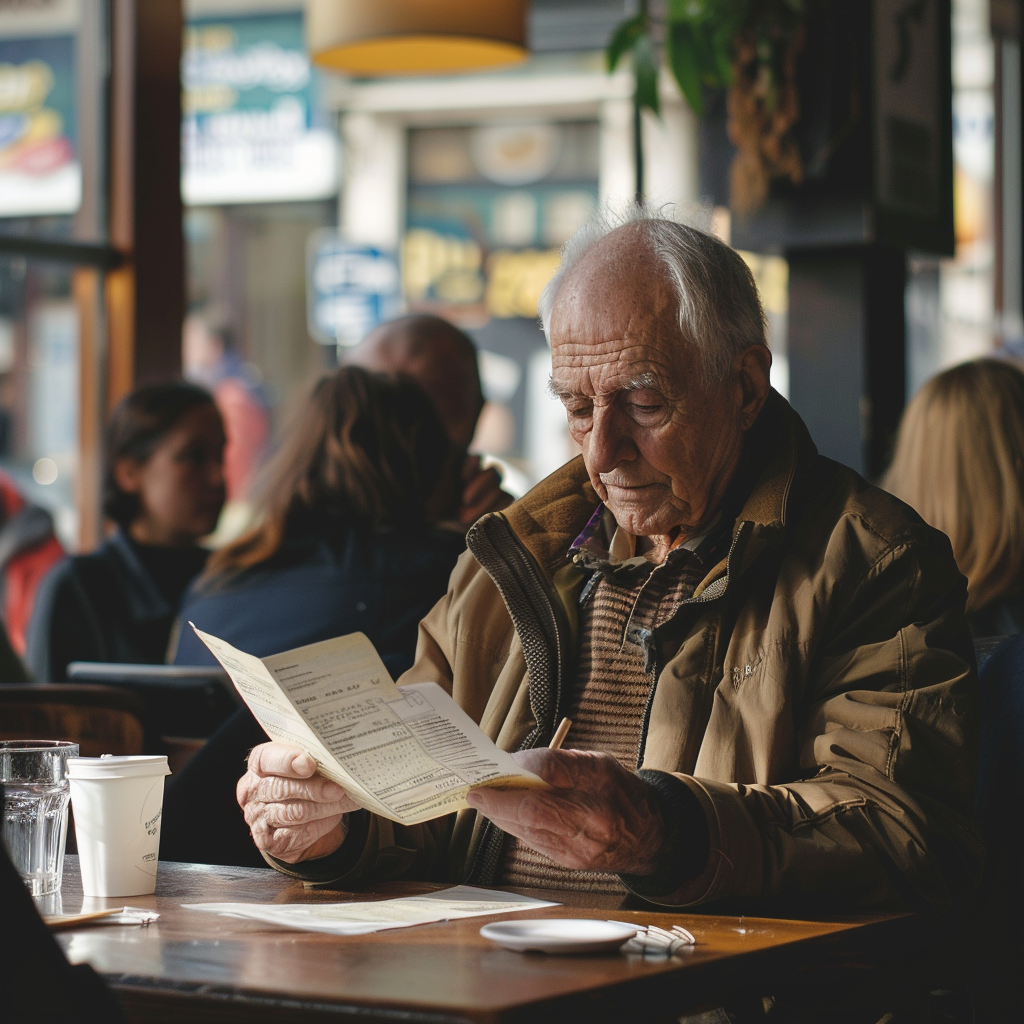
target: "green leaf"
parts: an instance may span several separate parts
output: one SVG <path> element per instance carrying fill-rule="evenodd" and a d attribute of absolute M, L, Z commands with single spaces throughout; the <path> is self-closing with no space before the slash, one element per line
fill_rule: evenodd
<path fill-rule="evenodd" d="M 633 51 L 639 41 L 645 37 L 649 38 L 647 18 L 641 13 L 620 24 L 615 30 L 606 49 L 606 57 L 608 72 L 614 71 L 625 52 Z"/>
<path fill-rule="evenodd" d="M 640 109 L 650 109 L 656 116 L 660 116 L 660 104 L 658 90 L 658 63 L 653 43 L 649 35 L 645 35 L 634 45 L 632 53 L 636 85 L 635 100 Z"/>
<path fill-rule="evenodd" d="M 732 43 L 735 33 L 734 26 L 721 26 L 713 32 L 711 45 L 714 53 L 717 76 L 716 85 L 726 87 L 731 84 L 733 75 L 732 69 L 733 51 Z"/>
<path fill-rule="evenodd" d="M 703 103 L 701 77 L 699 66 L 700 62 L 696 52 L 696 39 L 687 25 L 678 22 L 669 26 L 666 42 L 670 67 L 683 95 L 694 112 L 698 116 L 703 113 Z"/>

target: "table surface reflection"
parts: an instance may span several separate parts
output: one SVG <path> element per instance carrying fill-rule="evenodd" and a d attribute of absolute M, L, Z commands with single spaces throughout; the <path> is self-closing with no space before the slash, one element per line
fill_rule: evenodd
<path fill-rule="evenodd" d="M 82 927 L 58 933 L 58 940 L 72 962 L 92 964 L 118 992 L 130 1019 L 155 1024 L 165 1021 L 261 1021 L 368 1020 L 512 1022 L 521 1020 L 632 1019 L 641 1004 L 646 1021 L 664 1020 L 744 994 L 763 994 L 777 989 L 867 972 L 915 941 L 920 922 L 910 915 L 879 915 L 811 921 L 656 912 L 614 897 L 518 890 L 537 897 L 558 899 L 564 905 L 526 912 L 527 916 L 607 918 L 666 926 L 682 922 L 699 943 L 670 959 L 617 954 L 552 956 L 505 951 L 479 935 L 483 923 L 522 915 L 474 918 L 353 937 L 301 932 L 246 920 L 182 909 L 185 902 L 330 902 L 404 895 L 441 888 L 425 884 L 389 883 L 355 893 L 307 889 L 274 871 L 161 862 L 156 895 L 114 899 L 83 898 L 77 858 L 68 857 L 59 908 L 68 913 L 127 905 L 157 910 L 161 919 L 148 927 L 113 925 Z"/>

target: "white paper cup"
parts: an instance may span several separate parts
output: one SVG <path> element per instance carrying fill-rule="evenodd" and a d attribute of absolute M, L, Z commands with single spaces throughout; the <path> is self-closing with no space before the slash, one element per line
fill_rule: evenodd
<path fill-rule="evenodd" d="M 164 783 L 164 777 L 170 773 L 166 756 L 104 756 L 100 758 L 69 758 L 67 763 L 84 896 L 117 897 L 151 894 L 155 892 Z"/>

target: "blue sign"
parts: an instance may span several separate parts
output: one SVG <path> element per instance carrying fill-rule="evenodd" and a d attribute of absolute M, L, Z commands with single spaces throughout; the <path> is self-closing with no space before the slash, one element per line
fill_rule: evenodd
<path fill-rule="evenodd" d="M 321 344 L 356 345 L 374 326 L 398 313 L 400 298 L 399 268 L 395 255 L 371 246 L 347 243 L 336 232 L 327 230 L 311 234 L 307 252 L 307 316 L 310 334 Z"/>

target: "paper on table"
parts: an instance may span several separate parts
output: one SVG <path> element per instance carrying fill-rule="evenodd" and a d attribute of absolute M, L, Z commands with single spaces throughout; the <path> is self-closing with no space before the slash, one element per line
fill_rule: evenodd
<path fill-rule="evenodd" d="M 356 902 L 279 905 L 232 903 L 184 904 L 185 908 L 247 918 L 298 929 L 345 935 L 358 935 L 391 929 L 462 918 L 538 909 L 558 904 L 515 894 L 466 886 L 457 886 L 429 894 L 372 902 Z"/>
<path fill-rule="evenodd" d="M 313 755 L 322 773 L 342 785 L 365 808 L 406 825 L 426 821 L 466 807 L 465 797 L 471 787 L 492 785 L 547 788 L 542 779 L 518 766 L 507 752 L 501 751 L 435 682 L 395 686 L 372 644 L 361 632 L 311 645 L 260 660 L 192 626 L 194 630 L 225 668 L 246 703 L 271 737 L 299 747 Z"/>

